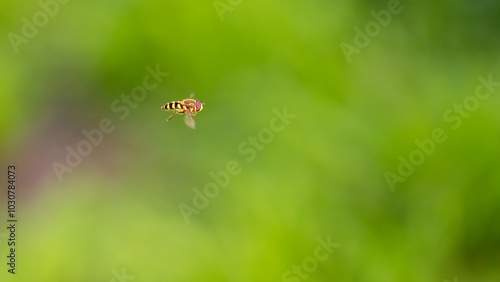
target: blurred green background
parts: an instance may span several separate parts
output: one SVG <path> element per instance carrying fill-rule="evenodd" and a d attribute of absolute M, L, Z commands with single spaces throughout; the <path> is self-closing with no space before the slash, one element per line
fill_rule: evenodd
<path fill-rule="evenodd" d="M 6 0 L 0 4 L 1 57 L 0 133 L 2 170 L 12 163 L 17 166 L 17 275 L 7 273 L 8 229 L 0 228 L 1 281 L 447 281 L 500 281 L 500 149 L 500 88 L 484 100 L 473 100 L 480 76 L 500 82 L 500 2 L 491 0 L 469 1 L 394 1 L 215 1 L 194 2 L 176 1 L 71 1 L 67 3 Z M 65 172 L 59 182 L 52 163 L 66 164 L 67 145 L 74 149 L 86 138 L 81 131 L 97 129 L 102 119 L 110 119 L 114 128 L 71 172 Z M 401 156 L 406 159 L 418 149 L 415 140 L 430 139 L 435 128 L 442 128 L 447 137 L 407 178 L 391 187 L 385 177 L 387 172 L 397 174 Z M 193 207 L 194 188 L 201 192 L 212 180 L 210 172 L 219 173 L 235 160 L 242 172 L 230 177 L 229 184 L 186 221 L 179 208 L 182 204 Z M 191 92 L 207 106 L 196 117 L 197 131 L 185 126 L 182 115 L 166 122 L 169 113 L 159 110 L 164 103 L 187 98 Z M 125 115 L 111 106 L 143 83 L 148 67 L 170 73 Z M 249 137 L 268 138 L 270 122 L 281 125 L 272 109 L 296 116 L 255 151 L 255 157 L 248 162 Z M 376 18 L 369 12 L 386 10 L 389 4 L 399 7 L 384 27 L 371 24 L 369 42 L 361 48 L 356 47 L 357 26 L 362 32 Z M 322 262 L 314 257 L 320 239 L 339 244 Z M 468 97 L 474 109 L 461 116 L 453 110 Z M 2 226 L 7 225 L 6 184 L 1 199 Z M 346 58 L 341 46 L 342 42 L 359 49 Z M 451 108 L 454 123 L 442 117 Z M 40 26 L 30 30 L 23 18 Z M 459 115 L 463 122 L 453 130 Z"/>

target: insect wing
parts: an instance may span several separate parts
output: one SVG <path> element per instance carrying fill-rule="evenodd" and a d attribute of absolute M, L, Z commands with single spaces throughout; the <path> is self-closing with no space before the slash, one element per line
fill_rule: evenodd
<path fill-rule="evenodd" d="M 195 127 L 195 121 L 192 114 L 190 112 L 186 112 L 184 120 L 185 124 L 189 127 L 193 129 L 197 129 Z"/>

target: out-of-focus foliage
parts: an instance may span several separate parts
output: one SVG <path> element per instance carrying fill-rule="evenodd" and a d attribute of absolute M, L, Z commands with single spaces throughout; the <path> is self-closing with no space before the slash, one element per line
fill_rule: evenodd
<path fill-rule="evenodd" d="M 2 170 L 11 162 L 17 166 L 17 275 L 7 274 L 8 230 L 0 228 L 1 281 L 304 281 L 454 281 L 500 281 L 500 149 L 500 86 L 481 87 L 490 97 L 474 98 L 482 77 L 500 82 L 500 4 L 496 1 L 302 1 L 215 1 L 224 12 L 218 14 L 213 2 L 159 1 L 86 2 L 10 1 L 0 3 L 1 62 L 0 67 L 0 135 Z M 197 130 L 188 129 L 179 115 L 167 123 L 160 107 L 168 102 L 187 98 L 191 92 L 207 106 L 196 116 Z M 166 73 L 140 100 L 122 100 L 143 85 L 145 77 L 157 68 Z M 110 121 L 113 129 L 88 150 L 83 131 L 95 133 L 103 119 Z M 400 174 L 397 170 L 412 158 L 420 163 L 392 186 L 387 181 L 387 173 Z M 321 262 L 314 256 L 320 239 L 340 244 Z M 22 37 L 27 22 L 42 22 L 49 11 L 45 22 L 20 43 L 12 45 L 12 33 Z M 214 189 L 211 173 L 222 175 L 227 168 L 239 171 L 225 180 L 227 186 Z M 67 162 L 68 149 L 89 151 L 73 169 Z M 207 205 L 186 218 L 179 207 Z M 59 182 L 53 163 L 69 166 Z M 6 222 L 6 189 L 1 198 L 2 227 Z M 275 114 L 285 110 L 294 117 L 284 124 Z M 429 141 L 436 129 L 442 132 L 444 142 Z M 346 57 L 345 43 L 356 49 Z M 198 196 L 208 187 L 211 199 Z M 388 6 L 399 11 L 387 17 Z M 426 144 L 426 153 L 417 144 Z"/>

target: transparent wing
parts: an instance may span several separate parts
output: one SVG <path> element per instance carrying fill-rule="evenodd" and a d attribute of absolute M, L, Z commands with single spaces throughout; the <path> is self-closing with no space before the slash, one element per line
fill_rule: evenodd
<path fill-rule="evenodd" d="M 189 127 L 193 129 L 197 129 L 195 127 L 195 121 L 192 114 L 190 112 L 186 112 L 184 120 L 185 124 Z"/>

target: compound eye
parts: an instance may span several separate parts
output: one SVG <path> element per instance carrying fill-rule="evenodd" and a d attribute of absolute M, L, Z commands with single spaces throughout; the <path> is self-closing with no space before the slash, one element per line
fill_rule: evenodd
<path fill-rule="evenodd" d="M 196 109 L 196 111 L 200 111 L 202 106 L 201 102 L 200 101 L 196 101 L 195 107 Z"/>

